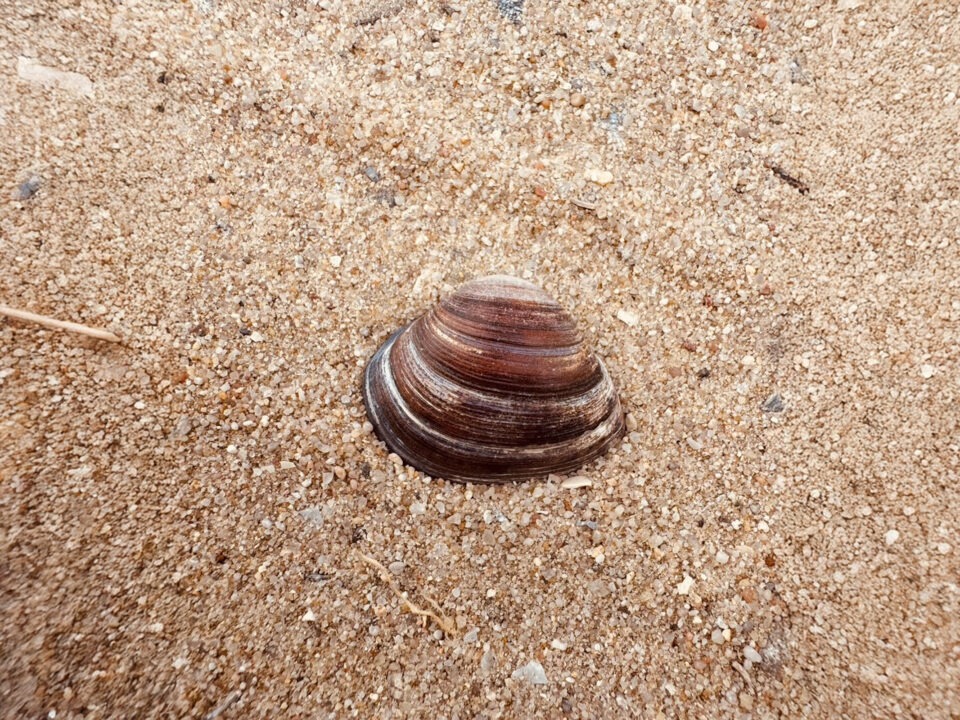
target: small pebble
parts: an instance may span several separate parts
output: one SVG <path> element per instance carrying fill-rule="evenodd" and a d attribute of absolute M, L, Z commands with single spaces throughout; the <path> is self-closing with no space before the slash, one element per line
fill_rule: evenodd
<path fill-rule="evenodd" d="M 338 255 L 333 255 L 329 257 L 329 261 L 330 265 L 334 268 L 339 268 L 342 263 L 342 257 Z"/>
<path fill-rule="evenodd" d="M 639 316 L 635 313 L 622 309 L 617 311 L 616 316 L 620 321 L 629 326 L 634 327 L 638 325 L 639 321 Z"/>
<path fill-rule="evenodd" d="M 612 183 L 614 178 L 612 173 L 609 171 L 593 169 L 592 168 L 586 170 L 584 174 L 584 178 L 589 181 L 602 186 Z"/>
<path fill-rule="evenodd" d="M 26 200 L 34 196 L 40 188 L 41 184 L 41 178 L 34 174 L 29 176 L 26 180 L 19 185 L 14 195 L 16 200 Z"/>
<path fill-rule="evenodd" d="M 322 527 L 323 523 L 323 517 L 322 512 L 318 506 L 312 506 L 302 510 L 298 513 L 307 523 L 316 528 Z"/>
<path fill-rule="evenodd" d="M 929 379 L 933 377 L 936 372 L 936 368 L 932 365 L 928 364 L 923 364 L 920 369 L 921 376 L 925 379 Z"/>
<path fill-rule="evenodd" d="M 515 670 L 511 677 L 517 680 L 525 680 L 535 685 L 546 685 L 548 682 L 543 666 L 537 661 L 530 661 L 529 663 Z"/>
<path fill-rule="evenodd" d="M 301 618 L 303 622 L 307 622 L 311 623 L 316 621 L 317 617 L 315 613 L 309 608 L 305 613 L 302 618 Z"/>
<path fill-rule="evenodd" d="M 191 432 L 192 428 L 191 420 L 187 417 L 181 417 L 173 431 L 172 436 L 176 438 L 181 437 L 186 437 Z"/>
<path fill-rule="evenodd" d="M 762 411 L 770 413 L 779 413 L 784 411 L 785 407 L 782 397 L 775 392 L 766 399 L 762 406 Z"/>
<path fill-rule="evenodd" d="M 405 563 L 401 561 L 393 561 L 388 567 L 390 572 L 395 575 L 402 573 L 405 568 Z"/>
<path fill-rule="evenodd" d="M 900 537 L 900 533 L 895 529 L 889 529 L 884 535 L 884 540 L 887 546 L 891 546 L 897 542 Z"/>
<path fill-rule="evenodd" d="M 605 560 L 605 549 L 603 545 L 599 545 L 592 548 L 587 551 L 587 554 L 591 556 L 597 564 L 602 564 Z"/>
<path fill-rule="evenodd" d="M 466 633 L 463 638 L 463 642 L 471 644 L 477 642 L 478 638 L 479 628 L 474 628 Z"/>
<path fill-rule="evenodd" d="M 677 589 L 677 593 L 682 596 L 688 595 L 692 589 L 694 584 L 694 579 L 687 575 L 685 575 L 681 583 L 678 584 Z"/>
<path fill-rule="evenodd" d="M 523 8 L 525 0 L 496 0 L 498 9 L 502 17 L 516 24 L 520 23 L 522 16 Z"/>
<path fill-rule="evenodd" d="M 570 97 L 570 102 L 573 107 L 580 108 L 584 106 L 586 102 L 586 98 L 583 94 L 578 92 L 573 92 Z"/>
<path fill-rule="evenodd" d="M 563 489 L 575 489 L 592 486 L 592 482 L 588 477 L 578 475 L 563 480 L 560 485 Z"/>
<path fill-rule="evenodd" d="M 498 664 L 497 658 L 493 650 L 487 650 L 482 657 L 480 663 L 480 667 L 483 672 L 488 673 L 494 670 Z"/>
<path fill-rule="evenodd" d="M 20 79 L 42 86 L 57 88 L 81 97 L 92 97 L 94 89 L 94 84 L 89 78 L 76 72 L 62 71 L 58 69 L 40 64 L 37 60 L 20 55 L 17 60 L 17 74 Z"/>

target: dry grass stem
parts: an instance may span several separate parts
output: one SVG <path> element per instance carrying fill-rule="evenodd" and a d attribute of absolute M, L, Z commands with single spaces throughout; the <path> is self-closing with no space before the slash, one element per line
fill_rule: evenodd
<path fill-rule="evenodd" d="M 423 597 L 435 610 L 424 609 L 412 602 L 398 587 L 395 579 L 387 568 L 378 561 L 362 553 L 358 553 L 361 559 L 376 569 L 380 574 L 380 578 L 395 594 L 402 602 L 402 609 L 415 615 L 433 620 L 445 635 L 451 636 L 455 629 L 452 621 L 444 615 L 442 610 L 438 603 L 424 593 Z"/>
<path fill-rule="evenodd" d="M 205 720 L 216 720 L 219 716 L 240 699 L 242 693 L 238 690 L 233 690 L 209 713 L 205 716 Z"/>
<path fill-rule="evenodd" d="M 120 342 L 120 337 L 108 331 L 72 322 L 59 320 L 54 318 L 12 308 L 5 305 L 0 305 L 0 314 L 15 319 L 28 322 L 32 322 L 52 328 L 65 330 L 112 342 Z"/>

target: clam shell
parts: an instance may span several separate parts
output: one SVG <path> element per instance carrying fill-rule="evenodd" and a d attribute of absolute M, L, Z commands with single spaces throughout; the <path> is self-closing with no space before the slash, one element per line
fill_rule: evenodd
<path fill-rule="evenodd" d="M 510 276 L 490 276 L 466 283 L 427 314 L 394 333 L 371 358 L 364 373 L 363 395 L 369 417 L 381 440 L 409 464 L 430 475 L 458 481 L 509 482 L 568 472 L 603 453 L 624 431 L 623 413 L 615 388 L 602 362 L 586 349 L 573 318 L 538 286 Z"/>

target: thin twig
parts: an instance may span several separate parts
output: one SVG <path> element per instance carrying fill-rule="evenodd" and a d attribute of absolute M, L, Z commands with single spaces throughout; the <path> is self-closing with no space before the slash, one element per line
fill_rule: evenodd
<path fill-rule="evenodd" d="M 582 209 L 590 211 L 595 211 L 597 207 L 596 203 L 590 201 L 585 199 L 579 198 L 573 198 L 570 202 L 574 205 Z"/>
<path fill-rule="evenodd" d="M 434 608 L 436 612 L 422 608 L 415 604 L 397 587 L 396 582 L 389 570 L 374 558 L 358 553 L 361 559 L 379 571 L 382 581 L 390 587 L 403 604 L 402 608 L 406 611 L 418 616 L 432 619 L 442 631 L 448 636 L 453 634 L 455 628 L 451 620 L 444 615 L 438 603 L 424 593 L 423 598 Z"/>
<path fill-rule="evenodd" d="M 800 194 L 805 195 L 809 193 L 809 186 L 804 182 L 791 174 L 778 165 L 768 160 L 764 164 L 778 178 L 792 187 L 798 190 Z"/>
<path fill-rule="evenodd" d="M 240 699 L 242 693 L 238 690 L 233 690 L 224 698 L 225 699 L 209 713 L 205 716 L 205 720 L 215 720 L 226 710 Z"/>
<path fill-rule="evenodd" d="M 753 682 L 743 666 L 737 661 L 732 661 L 731 665 L 745 680 L 750 690 L 756 693 Z"/>
<path fill-rule="evenodd" d="M 112 342 L 120 342 L 120 337 L 108 331 L 72 322 L 59 320 L 49 317 L 0 305 L 0 314 L 15 319 L 35 323 L 57 329 L 61 329 Z"/>

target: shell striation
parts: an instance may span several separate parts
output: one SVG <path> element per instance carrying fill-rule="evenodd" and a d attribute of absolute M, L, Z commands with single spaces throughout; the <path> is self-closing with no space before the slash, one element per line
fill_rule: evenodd
<path fill-rule="evenodd" d="M 371 358 L 364 372 L 363 395 L 369 417 L 380 438 L 409 464 L 435 477 L 472 482 L 510 482 L 568 472 L 605 452 L 624 432 L 623 413 L 615 388 L 602 362 L 584 347 L 582 337 L 570 315 L 540 288 L 524 280 L 500 275 L 469 281 L 425 315 L 394 333 Z"/>

